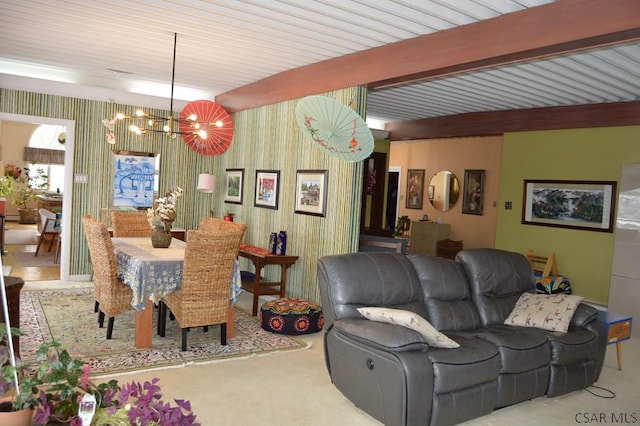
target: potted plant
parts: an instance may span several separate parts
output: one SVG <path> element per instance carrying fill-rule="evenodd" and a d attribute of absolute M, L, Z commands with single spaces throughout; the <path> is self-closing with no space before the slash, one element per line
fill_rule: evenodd
<path fill-rule="evenodd" d="M 393 236 L 395 237 L 399 237 L 403 236 L 404 232 L 408 231 L 410 226 L 410 221 L 409 217 L 405 215 L 398 218 L 396 227 L 393 232 Z"/>
<path fill-rule="evenodd" d="M 12 180 L 9 178 L 4 176 L 0 176 L 0 215 L 5 215 L 6 196 L 10 195 L 12 192 Z"/>
<path fill-rule="evenodd" d="M 51 422 L 67 423 L 72 426 L 80 426 L 90 423 L 83 422 L 79 413 L 81 402 L 86 395 L 91 395 L 93 403 L 91 425 L 128 425 L 132 424 L 165 426 L 182 425 L 199 425 L 196 421 L 196 415 L 192 413 L 189 401 L 175 399 L 176 407 L 163 400 L 157 378 L 143 383 L 133 382 L 120 386 L 116 379 L 97 385 L 90 380 L 90 366 L 82 361 L 73 359 L 66 349 L 61 349 L 58 342 L 46 342 L 41 344 L 36 354 L 36 365 L 26 366 L 16 359 L 15 365 L 11 365 L 7 346 L 0 346 L 0 364 L 3 365 L 0 376 L 0 397 L 7 392 L 12 396 L 8 410 L 5 403 L 5 411 L 29 411 L 27 424 L 45 425 Z M 0 329 L 0 341 L 6 337 L 6 326 Z M 0 424 L 9 424 L 2 421 L 2 404 L 0 404 Z M 16 329 L 11 330 L 17 335 L 22 334 Z"/>
<path fill-rule="evenodd" d="M 11 186 L 13 198 L 11 199 L 12 204 L 18 206 L 18 211 L 20 215 L 20 223 L 36 223 L 36 210 L 33 206 L 33 201 L 35 201 L 37 195 L 45 191 L 48 186 L 48 176 L 43 168 L 39 167 L 28 167 L 23 169 L 11 163 L 5 164 L 5 177 L 11 180 Z"/>

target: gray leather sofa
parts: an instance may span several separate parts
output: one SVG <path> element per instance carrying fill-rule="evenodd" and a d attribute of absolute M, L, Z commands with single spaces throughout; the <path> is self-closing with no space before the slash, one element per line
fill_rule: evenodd
<path fill-rule="evenodd" d="M 455 424 L 488 414 L 495 409 L 541 396 L 553 397 L 589 386 L 598 379 L 603 364 L 606 347 L 605 327 L 597 318 L 597 309 L 581 303 L 573 316 L 567 333 L 551 332 L 537 328 L 503 325 L 522 292 L 535 292 L 535 282 L 529 262 L 522 254 L 493 249 L 472 249 L 459 252 L 455 260 L 420 255 L 372 252 L 327 256 L 318 260 L 318 276 L 325 320 L 324 346 L 326 365 L 333 384 L 354 404 L 386 425 L 444 425 Z M 461 346 L 453 349 L 430 346 L 421 334 L 399 325 L 367 320 L 356 309 L 360 307 L 385 307 L 416 312 Z"/>

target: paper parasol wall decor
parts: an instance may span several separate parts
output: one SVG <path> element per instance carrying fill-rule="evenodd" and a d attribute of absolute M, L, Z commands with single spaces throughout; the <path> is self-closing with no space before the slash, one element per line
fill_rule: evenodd
<path fill-rule="evenodd" d="M 230 146 L 233 134 L 233 124 L 229 115 L 222 107 L 214 102 L 206 100 L 199 100 L 188 103 L 180 114 L 179 131 L 187 133 L 194 131 L 192 125 L 185 119 L 194 113 L 197 118 L 197 122 L 202 130 L 206 131 L 207 135 L 204 139 L 192 134 L 182 134 L 182 137 L 187 146 L 196 152 L 205 155 L 215 155 L 222 154 Z"/>
<path fill-rule="evenodd" d="M 308 96 L 298 102 L 296 108 L 296 117 L 298 124 L 303 131 L 312 138 L 316 146 L 345 161 L 354 162 L 368 158 L 373 151 L 374 143 L 373 136 L 366 123 L 356 112 L 347 106 L 333 99 L 323 96 Z"/>

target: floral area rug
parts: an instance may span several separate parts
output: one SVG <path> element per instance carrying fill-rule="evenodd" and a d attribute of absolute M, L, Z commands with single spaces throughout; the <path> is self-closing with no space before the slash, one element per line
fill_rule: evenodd
<path fill-rule="evenodd" d="M 106 340 L 106 319 L 104 328 L 99 328 L 94 310 L 93 288 L 80 289 L 38 290 L 21 291 L 20 299 L 20 328 L 24 334 L 20 339 L 20 354 L 25 365 L 34 364 L 36 351 L 42 342 L 57 341 L 73 356 L 91 365 L 93 374 L 101 375 L 151 369 L 157 369 L 202 362 L 211 362 L 236 357 L 244 357 L 277 351 L 307 348 L 307 344 L 291 337 L 267 332 L 261 328 L 256 319 L 239 309 L 235 308 L 234 337 L 227 340 L 227 346 L 220 345 L 220 326 L 211 326 L 206 334 L 201 327 L 191 329 L 188 336 L 188 351 L 180 351 L 181 333 L 176 321 L 167 318 L 166 337 L 159 337 L 155 332 L 157 313 L 154 308 L 153 332 L 153 348 L 140 350 L 135 347 L 134 326 L 134 310 L 129 311 L 116 317 L 112 339 Z"/>

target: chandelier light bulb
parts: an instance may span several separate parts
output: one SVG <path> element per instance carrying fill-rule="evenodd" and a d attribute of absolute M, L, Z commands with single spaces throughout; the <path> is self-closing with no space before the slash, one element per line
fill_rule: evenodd
<path fill-rule="evenodd" d="M 149 121 L 148 119 L 148 125 L 151 126 L 155 125 L 155 121 L 154 119 L 150 119 Z"/>
<path fill-rule="evenodd" d="M 205 130 L 198 130 L 200 131 L 196 132 L 196 135 L 202 139 L 206 139 L 207 138 L 207 134 Z"/>
<path fill-rule="evenodd" d="M 192 114 L 187 117 L 187 120 L 193 121 L 197 121 L 197 116 L 194 114 Z"/>
<path fill-rule="evenodd" d="M 171 130 L 169 126 L 165 124 L 163 127 L 163 131 L 169 133 L 170 131 Z"/>
<path fill-rule="evenodd" d="M 223 127 L 224 123 L 220 120 L 219 120 L 215 122 L 215 126 L 220 128 Z"/>
<path fill-rule="evenodd" d="M 136 116 L 139 117 L 143 117 L 147 115 L 144 111 L 140 110 L 136 110 Z"/>
<path fill-rule="evenodd" d="M 116 119 L 121 120 L 125 118 L 125 114 L 121 113 L 117 113 L 115 117 Z"/>
<path fill-rule="evenodd" d="M 196 122 L 192 124 L 192 127 L 196 129 L 200 129 L 200 123 Z"/>

